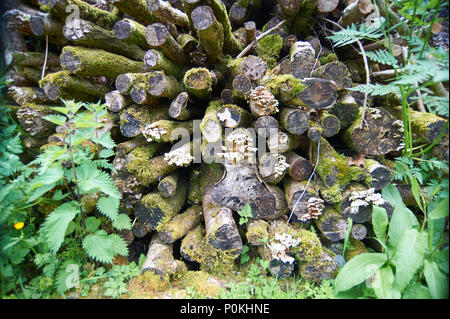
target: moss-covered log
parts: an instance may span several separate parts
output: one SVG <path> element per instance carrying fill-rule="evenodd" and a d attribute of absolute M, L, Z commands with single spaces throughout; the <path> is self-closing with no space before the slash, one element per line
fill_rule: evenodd
<path fill-rule="evenodd" d="M 160 239 L 163 244 L 170 244 L 183 237 L 191 230 L 197 227 L 201 222 L 202 216 L 202 207 L 199 205 L 195 205 L 189 207 L 182 213 L 174 217 L 170 222 L 166 224 L 163 228 L 158 234 Z"/>
<path fill-rule="evenodd" d="M 33 87 L 22 87 L 12 86 L 8 88 L 8 93 L 11 98 L 19 105 L 23 105 L 31 103 L 40 104 L 51 104 L 53 101 L 49 99 L 43 90 L 39 88 Z"/>
<path fill-rule="evenodd" d="M 339 241 L 344 239 L 348 227 L 346 219 L 339 214 L 333 207 L 326 206 L 322 213 L 315 222 L 316 226 L 324 237 L 333 242 Z"/>
<path fill-rule="evenodd" d="M 307 137 L 308 137 L 310 141 L 314 142 L 318 142 L 322 136 L 323 130 L 321 126 L 315 121 L 309 121 L 307 133 Z"/>
<path fill-rule="evenodd" d="M 94 97 L 103 98 L 103 96 L 111 90 L 108 85 L 84 78 L 71 74 L 67 70 L 49 74 L 39 82 L 39 86 L 43 89 L 47 96 L 52 100 L 56 100 L 60 98 L 72 98 L 80 101 L 88 95 Z M 75 94 L 71 96 L 74 92 L 81 92 Z M 88 99 L 92 101 L 92 98 Z"/>
<path fill-rule="evenodd" d="M 61 55 L 61 65 L 63 69 L 79 75 L 98 76 L 104 76 L 108 78 L 116 78 L 119 74 L 146 72 L 150 70 L 144 63 L 131 60 L 119 55 L 102 50 L 89 48 L 65 46 Z"/>
<path fill-rule="evenodd" d="M 210 101 L 202 119 L 200 126 L 203 138 L 208 142 L 212 143 L 218 141 L 222 136 L 222 126 L 218 117 L 217 118 L 217 113 L 221 107 L 221 103 L 217 100 L 212 100 L 214 101 Z"/>
<path fill-rule="evenodd" d="M 335 115 L 339 120 L 341 129 L 344 129 L 350 126 L 354 122 L 358 115 L 358 111 L 359 107 L 355 99 L 350 92 L 345 92 L 340 94 L 335 104 L 328 110 L 329 114 Z"/>
<path fill-rule="evenodd" d="M 127 96 L 126 95 L 122 95 L 118 90 L 114 90 L 105 94 L 105 103 L 110 111 L 113 112 L 119 112 L 123 109 L 132 104 L 132 103 L 131 99 Z"/>
<path fill-rule="evenodd" d="M 175 172 L 163 178 L 158 184 L 158 190 L 165 198 L 173 196 L 176 192 L 176 191 L 178 184 L 179 176 L 179 172 L 175 171 Z"/>
<path fill-rule="evenodd" d="M 144 196 L 141 200 L 135 207 L 135 214 L 137 219 L 148 228 L 160 232 L 172 218 L 176 216 L 183 206 L 185 202 L 187 189 L 185 183 L 180 183 L 174 196 L 167 198 L 163 197 L 160 193 L 150 193 Z"/>
<path fill-rule="evenodd" d="M 346 249 L 344 257 L 347 262 L 351 260 L 353 258 L 359 255 L 369 252 L 363 242 L 354 238 L 350 237 L 350 242 L 351 246 Z"/>
<path fill-rule="evenodd" d="M 127 137 L 134 137 L 141 134 L 144 127 L 149 124 L 155 121 L 166 119 L 170 119 L 168 112 L 167 107 L 163 106 L 139 106 L 135 105 L 127 108 L 121 112 L 120 117 L 120 129 L 122 134 Z"/>
<path fill-rule="evenodd" d="M 401 145 L 403 138 L 403 122 L 399 120 L 396 121 L 389 112 L 382 108 L 370 108 L 366 110 L 365 123 L 362 128 L 360 128 L 362 112 L 363 112 L 362 108 L 359 108 L 358 116 L 351 126 L 344 130 L 343 139 L 346 144 L 353 149 L 365 155 L 377 156 L 386 154 L 393 151 L 401 149 Z"/>
<path fill-rule="evenodd" d="M 314 77 L 321 78 L 326 80 L 333 81 L 337 86 L 338 91 L 348 88 L 352 88 L 352 80 L 351 75 L 346 65 L 339 61 L 334 61 L 336 62 L 331 62 L 319 67 L 313 71 L 312 76 Z"/>
<path fill-rule="evenodd" d="M 163 53 L 157 50 L 152 49 L 147 51 L 144 57 L 144 63 L 148 66 L 153 70 L 158 71 L 164 71 L 165 74 L 179 78 L 183 76 L 183 67 L 173 62 L 165 57 Z"/>
<path fill-rule="evenodd" d="M 175 78 L 171 76 L 166 75 L 161 71 L 156 71 L 148 78 L 148 86 L 147 90 L 153 97 L 158 98 L 163 98 L 172 99 L 176 97 L 180 93 L 183 88 L 182 84 Z"/>
<path fill-rule="evenodd" d="M 179 140 L 181 134 L 184 133 L 192 134 L 193 128 L 193 121 L 183 121 L 161 120 L 157 120 L 159 121 L 154 121 L 150 124 L 148 124 L 142 128 L 142 132 L 144 136 L 149 142 L 153 141 L 160 142 L 174 142 Z"/>
<path fill-rule="evenodd" d="M 205 50 L 208 57 L 208 61 L 213 64 L 217 62 L 222 59 L 223 55 L 222 49 L 224 44 L 224 27 L 220 24 L 216 18 L 212 9 L 208 6 L 198 6 L 192 11 L 191 16 L 193 23 L 194 27 L 197 32 L 200 44 L 202 45 Z"/>
<path fill-rule="evenodd" d="M 21 52 L 17 51 L 12 54 L 12 64 L 21 66 L 40 67 L 44 64 L 45 58 L 45 52 Z M 50 51 L 47 56 L 47 66 L 60 66 L 60 57 Z"/>
<path fill-rule="evenodd" d="M 147 26 L 146 31 L 146 39 L 151 48 L 156 49 L 163 52 L 164 56 L 176 63 L 183 65 L 187 62 L 186 56 L 183 50 L 170 33 L 168 29 L 164 25 L 160 23 L 154 23 Z"/>
<path fill-rule="evenodd" d="M 295 149 L 300 146 L 300 139 L 299 135 L 295 135 L 287 133 L 288 132 L 278 131 L 275 135 L 271 135 L 267 141 L 267 145 L 270 151 L 273 152 L 284 153 Z"/>
<path fill-rule="evenodd" d="M 300 109 L 295 108 L 283 107 L 280 112 L 280 122 L 283 128 L 289 133 L 294 134 L 300 135 L 304 133 L 308 129 L 309 117 L 307 113 Z"/>
<path fill-rule="evenodd" d="M 63 35 L 63 23 L 59 20 L 49 14 L 41 14 L 39 15 L 35 15 L 31 17 L 30 22 L 30 27 L 33 34 L 37 36 L 58 36 L 58 37 Z"/>
<path fill-rule="evenodd" d="M 324 280 L 330 280 L 335 279 L 337 275 L 339 270 L 336 262 L 327 252 L 323 252 L 320 256 L 311 261 L 303 263 L 299 267 L 299 276 L 306 279 L 319 284 Z"/>
<path fill-rule="evenodd" d="M 339 133 L 341 127 L 339 118 L 335 115 L 327 112 L 321 112 L 320 116 L 319 114 L 320 120 L 320 126 L 322 130 L 322 134 L 326 137 L 331 137 Z"/>
<path fill-rule="evenodd" d="M 146 28 L 141 24 L 133 20 L 129 19 L 122 19 L 115 23 L 113 28 L 114 34 L 117 39 L 125 41 L 130 44 L 135 44 L 144 49 L 148 49 L 149 47 L 145 36 L 146 32 Z"/>
<path fill-rule="evenodd" d="M 116 146 L 116 152 L 117 156 L 122 157 L 124 157 L 132 151 L 138 147 L 148 144 L 146 140 L 143 136 L 139 136 L 130 140 L 120 143 Z"/>
<path fill-rule="evenodd" d="M 269 223 L 263 220 L 253 220 L 247 224 L 247 228 L 246 237 L 249 244 L 256 246 L 258 246 L 266 244 L 269 240 L 269 234 L 268 230 L 269 226 Z"/>
<path fill-rule="evenodd" d="M 386 166 L 381 164 L 373 159 L 366 159 L 364 164 L 364 168 L 370 176 L 366 181 L 369 187 L 372 187 L 378 190 L 382 189 L 391 183 L 393 175 L 393 170 Z"/>
<path fill-rule="evenodd" d="M 182 27 L 189 27 L 189 21 L 187 15 L 183 12 L 177 9 L 172 7 L 170 3 L 165 1 L 159 0 L 147 0 L 147 8 L 152 14 L 159 21 L 169 22 Z"/>

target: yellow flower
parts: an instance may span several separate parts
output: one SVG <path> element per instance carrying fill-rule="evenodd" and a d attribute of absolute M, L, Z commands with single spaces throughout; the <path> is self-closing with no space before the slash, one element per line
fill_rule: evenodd
<path fill-rule="evenodd" d="M 18 222 L 14 224 L 14 228 L 18 230 L 22 229 L 24 227 L 24 223 L 22 222 Z"/>

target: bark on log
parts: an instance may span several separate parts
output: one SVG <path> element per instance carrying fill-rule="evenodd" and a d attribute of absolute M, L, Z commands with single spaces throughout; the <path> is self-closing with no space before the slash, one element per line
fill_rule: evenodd
<path fill-rule="evenodd" d="M 322 134 L 326 137 L 331 137 L 337 134 L 340 130 L 340 121 L 338 117 L 334 115 L 327 112 L 322 112 L 320 115 L 320 126 L 322 129 Z"/>
<path fill-rule="evenodd" d="M 150 193 L 144 196 L 141 200 L 135 207 L 135 215 L 139 222 L 141 222 L 146 228 L 158 231 L 159 233 L 174 216 L 176 216 L 183 206 L 186 199 L 186 186 L 184 183 L 180 183 L 175 195 L 169 198 L 164 198 L 160 193 Z"/>
<path fill-rule="evenodd" d="M 206 163 L 201 165 L 200 169 L 192 169 L 189 180 L 189 187 L 188 202 L 191 204 L 198 204 L 202 202 L 204 191 L 209 188 L 212 187 L 215 182 L 221 179 L 224 173 L 224 169 L 223 165 L 217 163 L 213 163 L 209 164 Z"/>
<path fill-rule="evenodd" d="M 233 25 L 236 27 L 242 26 L 246 20 L 248 15 L 248 11 L 246 7 L 241 7 L 236 1 L 231 7 L 229 13 L 229 17 Z"/>
<path fill-rule="evenodd" d="M 179 239 L 183 238 L 188 232 L 200 225 L 201 221 L 202 207 L 199 205 L 195 205 L 188 208 L 182 213 L 174 217 L 169 223 L 165 225 L 161 232 L 158 233 L 159 238 L 163 244 L 169 244 L 173 243 Z"/>
<path fill-rule="evenodd" d="M 43 117 L 51 114 L 46 106 L 32 105 L 23 106 L 17 110 L 16 115 L 17 119 L 21 126 L 31 137 L 36 138 L 48 136 L 54 131 L 55 125 L 52 123 L 43 119 Z"/>
<path fill-rule="evenodd" d="M 50 99 L 54 101 L 60 98 L 66 98 L 70 97 L 73 99 L 82 100 L 87 95 L 91 96 L 90 100 L 94 97 L 102 98 L 102 97 L 111 90 L 106 84 L 95 82 L 89 79 L 70 74 L 67 70 L 49 74 L 39 82 L 39 85 Z M 75 92 L 79 92 L 71 96 L 69 96 Z"/>
<path fill-rule="evenodd" d="M 340 91 L 344 89 L 352 87 L 352 82 L 351 75 L 347 68 L 345 64 L 339 61 L 334 61 L 336 62 L 331 62 L 317 68 L 312 73 L 313 77 L 321 78 L 326 80 L 333 81 L 337 86 L 337 90 Z"/>
<path fill-rule="evenodd" d="M 313 181 L 311 181 L 307 189 L 306 187 L 307 181 L 296 181 L 290 177 L 286 177 L 283 182 L 284 186 L 285 194 L 286 199 L 288 204 L 289 210 L 293 215 L 292 217 L 294 222 L 305 222 L 311 219 L 316 218 L 321 214 L 320 209 L 316 211 L 312 214 L 310 199 L 311 199 L 311 202 L 315 200 L 320 199 L 319 192 L 319 188 L 317 184 Z M 299 201 L 299 198 L 303 192 L 303 196 Z"/>
<path fill-rule="evenodd" d="M 139 136 L 139 137 L 120 143 L 116 146 L 116 155 L 120 157 L 124 157 L 132 151 L 137 148 L 141 146 L 143 146 L 148 143 L 147 142 L 146 140 L 143 136 Z"/>
<path fill-rule="evenodd" d="M 267 141 L 267 145 L 270 151 L 276 153 L 285 153 L 292 150 L 297 149 L 300 145 L 300 139 L 299 135 L 293 135 L 282 131 L 278 131 L 275 135 L 271 135 Z"/>
<path fill-rule="evenodd" d="M 278 132 L 279 127 L 278 122 L 274 117 L 270 116 L 262 116 L 258 118 L 253 122 L 253 127 L 254 127 L 258 135 L 262 136 L 265 138 L 269 138 L 272 134 L 272 133 L 276 134 L 276 132 Z"/>
<path fill-rule="evenodd" d="M 102 50 L 89 48 L 65 46 L 61 55 L 61 65 L 63 69 L 75 74 L 93 76 L 104 76 L 108 78 L 116 78 L 118 75 L 130 72 L 133 73 L 146 72 L 150 70 L 144 63 L 131 60 L 119 55 Z"/>
<path fill-rule="evenodd" d="M 11 96 L 15 103 L 19 105 L 23 105 L 32 103 L 39 104 L 52 104 L 53 101 L 49 99 L 43 90 L 39 88 L 33 87 L 22 87 L 12 86 L 8 88 L 8 92 L 9 96 Z"/>
<path fill-rule="evenodd" d="M 221 107 L 220 101 L 215 100 L 210 102 L 205 112 L 201 122 L 200 127 L 202 134 L 203 138 L 209 143 L 213 143 L 217 141 L 222 138 L 222 126 L 218 117 L 217 113 Z"/>
<path fill-rule="evenodd" d="M 107 106 L 109 111 L 114 112 L 119 112 L 123 109 L 132 104 L 132 103 L 131 99 L 127 96 L 122 95 L 118 90 L 114 90 L 116 91 L 112 91 L 105 94 L 105 103 Z"/>
<path fill-rule="evenodd" d="M 289 166 L 287 171 L 290 177 L 297 181 L 301 181 L 307 179 L 311 175 L 312 171 L 312 166 L 309 161 L 305 158 L 291 151 L 285 153 L 286 158 L 286 162 Z"/>
<path fill-rule="evenodd" d="M 120 115 L 120 129 L 122 134 L 126 137 L 134 137 L 141 134 L 141 131 L 146 125 L 158 120 L 165 119 L 169 119 L 167 107 L 163 106 L 155 107 L 157 106 L 147 106 L 143 107 L 139 106 L 131 106 L 124 110 Z"/>
<path fill-rule="evenodd" d="M 147 91 L 155 98 L 161 98 L 172 99 L 176 97 L 180 93 L 182 89 L 182 84 L 175 79 L 174 77 L 165 75 L 162 71 L 156 71 L 148 78 L 148 87 Z"/>
<path fill-rule="evenodd" d="M 269 223 L 263 220 L 256 220 L 249 222 L 247 225 L 247 229 L 246 236 L 247 240 L 250 245 L 258 246 L 263 245 L 267 243 L 269 239 L 269 235 L 268 231 Z"/>
<path fill-rule="evenodd" d="M 147 51 L 144 57 L 144 61 L 145 65 L 149 66 L 152 70 L 159 71 L 164 71 L 165 74 L 179 78 L 183 76 L 184 72 L 183 67 L 173 62 L 165 57 L 163 53 L 157 50 L 151 50 Z"/>
<path fill-rule="evenodd" d="M 333 11 L 338 7 L 339 1 L 340 0 L 318 0 L 317 5 L 317 11 L 321 13 L 329 13 Z"/>
<path fill-rule="evenodd" d="M 194 51 L 198 46 L 198 40 L 193 36 L 189 34 L 185 33 L 179 35 L 176 39 L 178 43 L 179 43 L 186 55 L 187 55 Z"/>
<path fill-rule="evenodd" d="M 159 121 L 154 121 L 150 124 L 148 124 L 142 128 L 142 132 L 149 142 L 155 141 L 158 142 L 174 142 L 178 140 L 180 136 L 177 132 L 178 131 L 188 132 L 186 133 L 192 134 L 193 129 L 193 125 L 192 121 L 181 122 L 177 121 L 165 120 L 157 120 Z"/>
<path fill-rule="evenodd" d="M 176 63 L 183 65 L 187 62 L 186 56 L 183 50 L 169 32 L 169 31 L 163 24 L 159 23 L 154 23 L 147 26 L 146 33 L 146 39 L 151 48 L 156 49 L 162 51 L 165 56 L 169 59 Z"/>
<path fill-rule="evenodd" d="M 158 189 L 162 196 L 167 197 L 165 198 L 170 197 L 174 195 L 176 191 L 178 183 L 179 177 L 179 172 L 175 171 L 175 172 L 163 178 L 158 184 Z"/>
<path fill-rule="evenodd" d="M 350 242 L 352 247 L 349 247 L 346 249 L 344 257 L 347 262 L 351 260 L 353 258 L 359 255 L 369 252 L 363 242 L 354 238 L 350 238 Z"/>
<path fill-rule="evenodd" d="M 59 36 L 57 37 L 63 36 L 63 23 L 49 14 L 43 14 L 41 15 L 35 15 L 31 17 L 30 21 L 30 25 L 31 31 L 34 35 L 39 36 Z"/>
<path fill-rule="evenodd" d="M 344 239 L 348 227 L 347 222 L 334 208 L 330 207 L 326 207 L 322 213 L 316 221 L 315 219 L 315 224 L 320 231 L 323 236 L 329 240 L 333 242 L 339 241 Z"/>
<path fill-rule="evenodd" d="M 340 129 L 344 129 L 350 126 L 355 120 L 357 118 L 359 106 L 353 96 L 348 92 L 342 92 L 336 102 L 328 112 L 331 114 L 336 116 L 339 120 L 340 125 Z"/>
<path fill-rule="evenodd" d="M 21 52 L 17 51 L 12 54 L 12 64 L 21 66 L 40 67 L 44 64 L 45 56 L 45 52 Z M 52 52 L 48 52 L 47 61 L 46 66 L 60 66 L 60 57 Z"/>
<path fill-rule="evenodd" d="M 149 49 L 149 44 L 148 44 L 145 36 L 146 32 L 146 27 L 133 20 L 129 19 L 123 19 L 118 21 L 114 25 L 113 30 L 116 38 L 120 40 L 126 41 L 127 43 L 139 45 L 138 46 L 143 49 Z"/>
<path fill-rule="evenodd" d="M 303 278 L 305 278 L 319 285 L 323 280 L 332 280 L 337 276 L 338 272 L 338 266 L 335 260 L 328 254 L 325 252 L 317 258 L 312 261 L 308 262 L 302 263 L 299 268 L 299 275 Z"/>
<path fill-rule="evenodd" d="M 171 4 L 165 1 L 157 0 L 146 0 L 148 9 L 159 21 L 163 21 L 171 23 L 178 25 L 182 27 L 189 27 L 189 21 L 187 15 L 183 12 L 177 9 L 172 7 Z"/>

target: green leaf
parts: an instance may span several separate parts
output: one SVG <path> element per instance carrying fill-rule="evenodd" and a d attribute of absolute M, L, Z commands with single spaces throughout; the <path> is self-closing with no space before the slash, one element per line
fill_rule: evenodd
<path fill-rule="evenodd" d="M 97 143 L 101 145 L 106 148 L 111 149 L 116 146 L 116 145 L 112 138 L 111 137 L 110 132 L 104 132 L 106 133 L 102 134 L 100 138 L 93 138 L 92 140 Z"/>
<path fill-rule="evenodd" d="M 395 186 L 391 184 L 389 184 L 389 185 L 382 189 L 382 197 L 387 201 L 394 207 L 399 205 L 404 206 L 404 204 L 401 196 L 399 192 Z"/>
<path fill-rule="evenodd" d="M 99 153 L 99 157 L 102 158 L 107 158 L 115 155 L 115 152 L 113 150 L 109 149 L 102 149 Z"/>
<path fill-rule="evenodd" d="M 431 219 L 437 219 L 444 218 L 448 216 L 449 216 L 449 198 L 447 197 L 439 202 L 435 208 L 430 212 L 429 217 Z"/>
<path fill-rule="evenodd" d="M 385 209 L 381 207 L 375 206 L 373 206 L 372 215 L 372 223 L 374 232 L 377 238 L 384 243 L 386 240 L 386 235 L 387 227 L 389 222 L 387 214 Z"/>
<path fill-rule="evenodd" d="M 392 247 L 396 248 L 403 234 L 406 230 L 410 230 L 414 228 L 419 228 L 419 223 L 414 215 L 407 207 L 403 205 L 398 204 L 394 207 L 394 211 L 389 224 L 388 236 L 389 238 L 389 243 Z"/>
<path fill-rule="evenodd" d="M 61 113 L 67 115 L 69 114 L 69 109 L 68 109 L 65 107 L 50 107 L 50 109 Z"/>
<path fill-rule="evenodd" d="M 432 298 L 437 299 L 447 299 L 449 295 L 448 288 L 449 283 L 448 276 L 440 271 L 438 265 L 434 262 L 427 259 L 424 262 L 424 276 L 431 294 Z"/>
<path fill-rule="evenodd" d="M 119 214 L 112 224 L 113 227 L 118 230 L 122 230 L 126 229 L 129 230 L 132 228 L 131 224 L 132 224 L 131 220 L 128 215 L 124 214 Z"/>
<path fill-rule="evenodd" d="M 112 197 L 101 197 L 97 202 L 96 206 L 99 211 L 105 216 L 109 218 L 114 222 L 118 217 L 118 212 L 120 201 L 118 198 Z"/>
<path fill-rule="evenodd" d="M 90 231 L 88 232 L 93 232 L 97 231 L 99 227 L 101 222 L 98 218 L 92 216 L 87 218 L 86 218 L 85 222 L 86 230 Z"/>
<path fill-rule="evenodd" d="M 406 229 L 403 233 L 400 239 L 394 256 L 392 261 L 396 267 L 396 275 L 394 283 L 394 287 L 401 291 L 406 287 L 423 262 L 425 251 L 427 247 L 427 233 L 421 233 L 415 229 Z"/>
<path fill-rule="evenodd" d="M 446 224 L 445 222 L 445 218 L 442 218 L 438 219 L 429 219 L 427 223 L 428 239 L 428 245 L 429 251 L 431 251 L 438 245 L 441 240 L 442 235 L 444 232 Z"/>
<path fill-rule="evenodd" d="M 411 183 L 411 190 L 414 198 L 419 207 L 422 211 L 424 210 L 423 207 L 420 195 L 420 187 L 418 182 L 416 178 L 412 178 Z"/>
<path fill-rule="evenodd" d="M 43 185 L 47 185 L 56 183 L 64 177 L 64 171 L 62 167 L 58 165 L 49 168 L 44 172 L 42 174 L 38 174 L 34 179 L 30 181 L 30 190 L 32 190 Z"/>
<path fill-rule="evenodd" d="M 53 123 L 57 125 L 63 125 L 66 123 L 67 119 L 66 117 L 61 115 L 52 114 L 44 117 L 42 118 Z"/>
<path fill-rule="evenodd" d="M 77 203 L 75 201 L 71 201 L 63 204 L 51 212 L 47 217 L 42 225 L 40 230 L 42 231 L 46 239 L 49 249 L 55 254 L 59 249 L 64 239 L 64 236 L 68 225 L 75 217 L 79 211 Z"/>
<path fill-rule="evenodd" d="M 365 253 L 357 256 L 353 258 L 347 263 L 344 266 L 338 274 L 335 281 L 335 292 L 336 294 L 341 291 L 345 291 L 361 283 L 368 278 L 374 274 L 387 260 L 387 255 L 380 253 Z"/>
<path fill-rule="evenodd" d="M 79 182 L 80 191 L 82 194 L 91 193 L 98 191 L 101 191 L 107 195 L 115 198 L 120 199 L 121 197 L 120 193 L 112 180 L 109 174 L 98 169 L 91 163 L 81 165 L 81 166 L 76 169 Z"/>
<path fill-rule="evenodd" d="M 56 184 L 55 183 L 53 184 L 45 185 L 41 186 L 34 190 L 32 194 L 30 196 L 27 201 L 27 203 L 31 203 L 32 202 L 43 195 L 44 194 L 55 187 Z"/>
<path fill-rule="evenodd" d="M 399 67 L 398 66 L 398 62 L 396 58 L 387 50 L 378 50 L 374 51 L 367 51 L 366 54 L 367 57 L 372 60 L 383 64 L 392 66 L 395 68 Z"/>
<path fill-rule="evenodd" d="M 117 255 L 128 256 L 128 249 L 126 244 L 122 238 L 119 235 L 115 234 L 108 235 L 104 230 L 100 230 L 93 234 L 88 235 L 83 239 L 82 245 L 88 255 L 92 258 L 100 262 L 105 263 L 112 263 L 114 257 Z"/>
<path fill-rule="evenodd" d="M 392 285 L 394 281 L 394 275 L 390 266 L 386 265 L 381 268 L 373 275 L 373 279 L 371 285 L 376 295 L 380 299 L 392 299 L 393 297 L 393 289 Z M 394 294 L 396 297 L 400 297 L 398 292 Z"/>
<path fill-rule="evenodd" d="M 435 261 L 441 270 L 443 272 L 447 274 L 448 276 L 449 270 L 449 250 L 448 246 L 443 249 L 434 253 L 432 256 L 432 260 Z"/>

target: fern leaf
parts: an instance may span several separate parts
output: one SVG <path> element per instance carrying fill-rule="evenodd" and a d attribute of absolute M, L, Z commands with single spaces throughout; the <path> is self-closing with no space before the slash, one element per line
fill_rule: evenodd
<path fill-rule="evenodd" d="M 102 134 L 100 138 L 93 138 L 92 140 L 97 143 L 101 145 L 106 148 L 111 149 L 116 146 L 116 145 L 112 138 L 111 137 L 110 132 L 104 132 L 106 133 Z"/>
<path fill-rule="evenodd" d="M 108 235 L 104 230 L 100 230 L 93 234 L 88 235 L 83 239 L 82 245 L 87 254 L 92 258 L 100 262 L 105 263 L 112 263 L 114 257 L 117 255 L 128 256 L 128 249 L 126 244 L 120 236 L 116 234 L 112 234 Z"/>
<path fill-rule="evenodd" d="M 400 93 L 398 87 L 394 85 L 369 84 L 361 84 L 357 86 L 352 88 L 349 88 L 349 90 L 356 91 L 366 94 L 370 94 L 373 96 L 382 95 L 386 95 L 391 93 L 398 94 Z"/>
<path fill-rule="evenodd" d="M 40 231 L 42 231 L 44 236 L 46 239 L 49 248 L 55 255 L 61 246 L 63 242 L 66 230 L 69 223 L 74 219 L 78 212 L 78 207 L 76 201 L 71 201 L 66 203 L 65 203 L 58 207 L 49 214 L 42 225 Z"/>
<path fill-rule="evenodd" d="M 393 66 L 391 67 L 397 68 L 398 66 L 396 58 L 387 50 L 378 50 L 374 51 L 370 51 L 366 52 L 366 56 L 373 61 L 383 64 Z"/>

